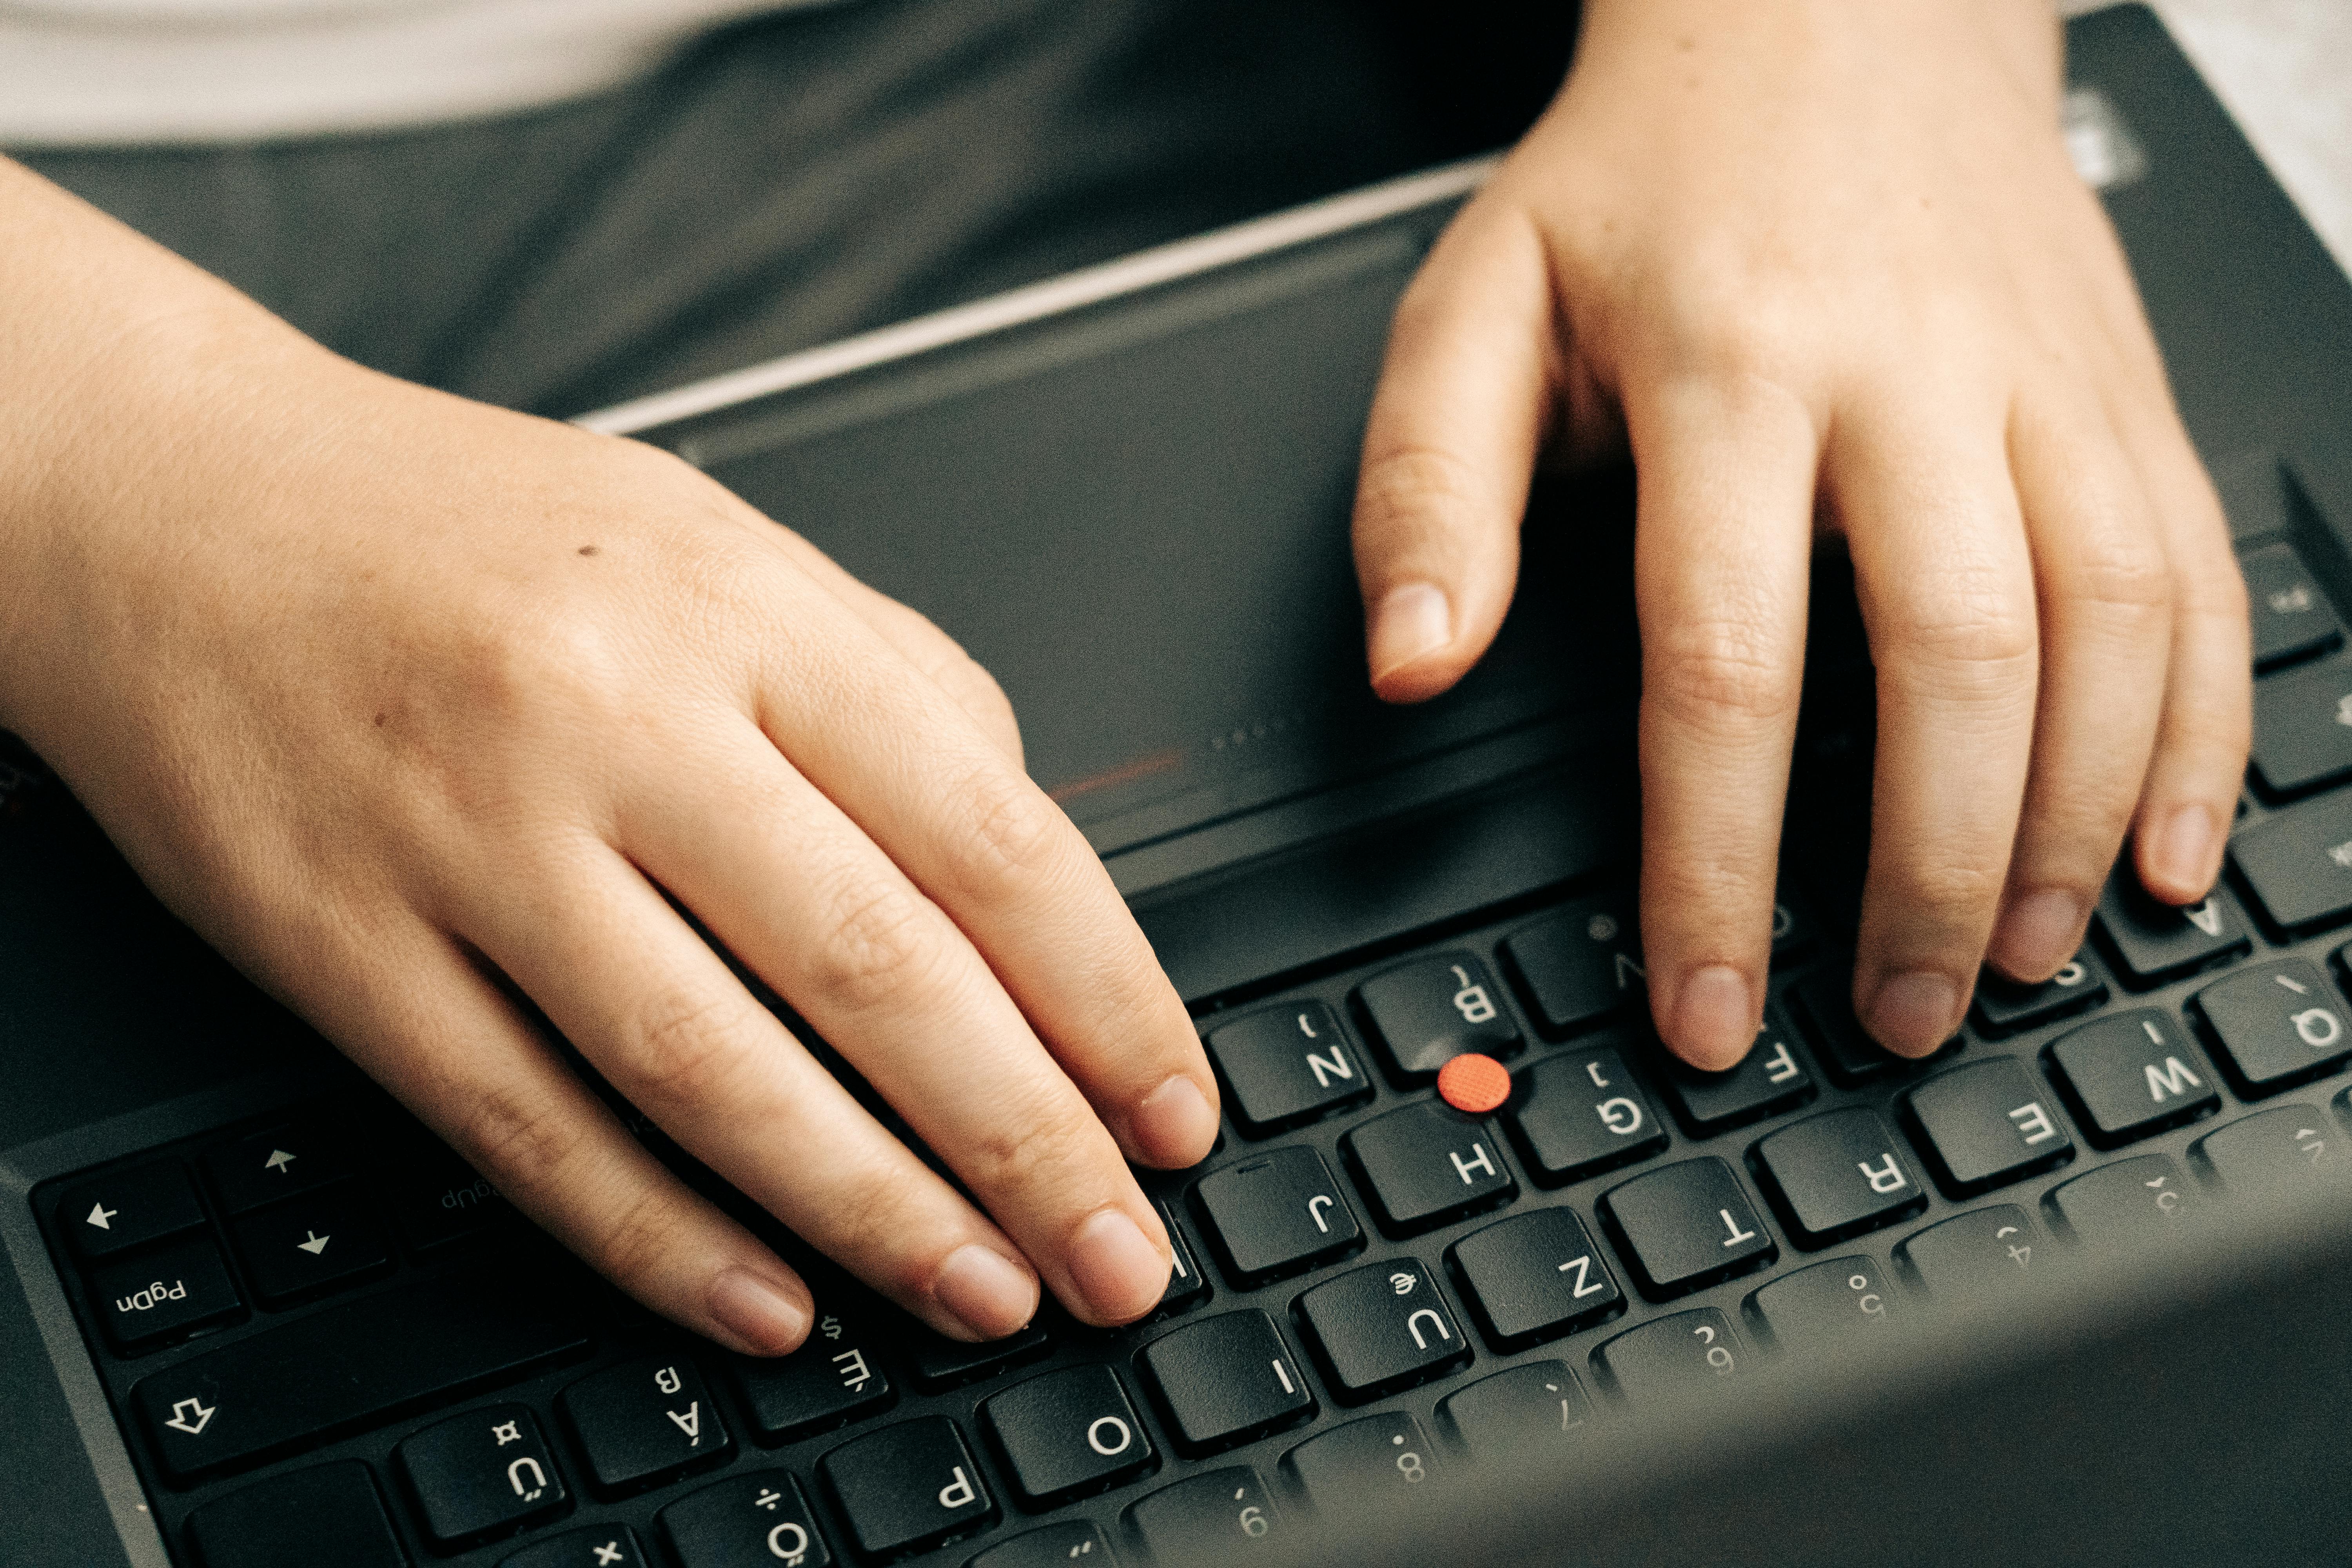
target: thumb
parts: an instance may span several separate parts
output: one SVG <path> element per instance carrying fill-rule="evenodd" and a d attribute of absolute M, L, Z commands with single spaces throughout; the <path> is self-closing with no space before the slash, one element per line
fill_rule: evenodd
<path fill-rule="evenodd" d="M 1398 306 L 1366 434 L 1353 523 L 1354 555 L 1366 613 L 1368 661 L 1373 688 L 1387 701 L 1415 703 L 1454 686 L 1488 647 L 1509 605 L 1517 568 L 1519 531 L 1541 433 L 1552 419 L 1559 355 L 1546 248 L 1524 214 L 1491 197 L 1478 197 L 1464 209 L 1436 245 Z"/>

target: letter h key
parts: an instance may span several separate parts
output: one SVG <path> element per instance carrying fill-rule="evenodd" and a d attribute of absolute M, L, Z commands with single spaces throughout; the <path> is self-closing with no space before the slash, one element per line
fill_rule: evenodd
<path fill-rule="evenodd" d="M 1510 1200 L 1517 1187 L 1492 1124 L 1431 1101 L 1379 1116 L 1355 1128 L 1342 1144 L 1384 1226 L 1401 1235 L 1413 1232 Z"/>

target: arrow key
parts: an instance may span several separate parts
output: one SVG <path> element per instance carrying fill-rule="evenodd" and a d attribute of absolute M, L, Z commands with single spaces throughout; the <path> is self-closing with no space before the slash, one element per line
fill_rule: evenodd
<path fill-rule="evenodd" d="M 232 1241 L 265 1307 L 277 1308 L 388 1272 L 393 1261 L 384 1236 L 359 1203 L 355 1187 L 349 1183 L 243 1216 L 231 1224 Z"/>
<path fill-rule="evenodd" d="M 351 1175 L 351 1167 L 337 1150 L 341 1143 L 325 1120 L 316 1120 L 278 1126 L 208 1151 L 202 1162 L 209 1183 L 226 1214 L 239 1215 L 287 1198 L 319 1190 Z"/>
<path fill-rule="evenodd" d="M 82 1258 L 94 1263 L 204 1226 L 205 1217 L 185 1169 L 178 1162 L 167 1159 L 75 1185 L 59 1198 L 55 1221 Z"/>
<path fill-rule="evenodd" d="M 199 1329 L 241 1316 L 244 1308 L 215 1245 L 199 1236 L 134 1258 L 113 1263 L 93 1271 L 89 1281 L 96 1310 L 112 1343 L 124 1352 L 136 1352 Z"/>

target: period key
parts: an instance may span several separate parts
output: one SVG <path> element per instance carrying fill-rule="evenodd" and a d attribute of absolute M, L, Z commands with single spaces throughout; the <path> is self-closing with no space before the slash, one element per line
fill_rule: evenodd
<path fill-rule="evenodd" d="M 1299 1001 L 1257 1012 L 1214 1028 L 1207 1037 L 1207 1049 L 1232 1091 L 1230 1108 L 1237 1122 L 1251 1134 L 1271 1132 L 1369 1098 L 1374 1093 L 1369 1073 L 1330 1008 L 1318 1001 Z"/>

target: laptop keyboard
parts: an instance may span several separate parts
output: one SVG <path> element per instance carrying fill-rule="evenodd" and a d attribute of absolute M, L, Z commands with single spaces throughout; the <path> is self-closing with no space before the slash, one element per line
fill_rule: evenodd
<path fill-rule="evenodd" d="M 1656 1398 L 1738 1379 L 1762 1358 L 1831 1356 L 1950 1300 L 2000 1301 L 2049 1273 L 2171 1243 L 2183 1213 L 2344 1175 L 2352 1129 L 2350 948 L 2318 933 L 2352 917 L 2352 662 L 2327 583 L 2347 574 L 2307 508 L 2271 504 L 2288 529 L 2239 539 L 2254 602 L 2258 722 L 2251 782 L 2224 887 L 2186 911 L 2111 887 L 2083 952 L 2044 985 L 1986 981 L 1964 1031 L 1926 1063 L 1897 1062 L 1864 1037 L 1846 999 L 1867 712 L 1810 719 L 1800 745 L 1826 830 L 1793 826 L 1763 1032 L 1738 1068 L 1707 1076 L 1671 1061 L 1649 1033 L 1630 870 L 1195 1006 L 1226 1096 L 1227 1131 L 1202 1168 L 1142 1178 L 1166 1215 L 1179 1263 L 1151 1321 L 1106 1334 L 1048 1310 L 1022 1335 L 982 1347 L 945 1342 L 761 1226 L 809 1275 L 820 1321 L 801 1352 L 763 1363 L 683 1337 L 634 1306 L 522 1223 L 491 1187 L 381 1098 L 304 1106 L 41 1185 L 33 1199 L 158 1525 L 176 1560 L 217 1568 L 473 1563 L 514 1568 L 811 1568 L 908 1560 L 972 1568 L 1246 1556 L 1373 1492 L 1441 1505 L 1448 1472 L 1553 1447 L 1563 1458 Z"/>

